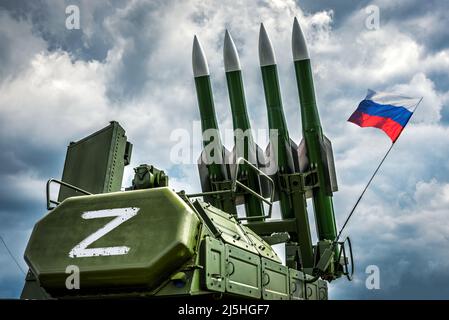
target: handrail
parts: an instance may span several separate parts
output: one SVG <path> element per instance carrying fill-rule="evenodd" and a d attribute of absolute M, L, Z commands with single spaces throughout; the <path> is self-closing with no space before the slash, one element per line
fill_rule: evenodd
<path fill-rule="evenodd" d="M 274 202 L 275 190 L 275 185 L 273 180 L 267 175 L 243 157 L 239 157 L 236 162 L 236 166 L 234 178 L 232 182 L 231 189 L 234 194 L 237 188 L 237 185 L 245 190 L 262 201 L 268 204 L 269 208 L 268 214 L 259 216 L 243 217 L 239 217 L 236 219 L 240 221 L 245 220 L 249 221 L 264 218 L 271 218 L 273 202 Z M 272 185 L 271 192 L 270 200 L 268 200 L 250 188 L 239 181 L 238 180 L 239 167 L 242 162 L 244 162 L 261 175 L 268 179 Z"/>
<path fill-rule="evenodd" d="M 78 192 L 82 193 L 86 195 L 91 195 L 93 194 L 89 192 L 77 187 L 65 182 L 55 179 L 52 178 L 47 181 L 46 186 L 46 196 L 47 210 L 51 210 L 55 208 L 56 207 L 51 207 L 51 204 L 59 205 L 61 203 L 58 201 L 50 199 L 50 187 L 51 183 L 55 183 L 66 187 L 74 190 Z"/>
<path fill-rule="evenodd" d="M 240 221 L 245 220 L 254 220 L 264 218 L 271 218 L 272 212 L 272 208 L 274 200 L 275 194 L 275 185 L 273 180 L 267 175 L 243 157 L 238 157 L 236 164 L 235 174 L 231 184 L 231 189 L 227 190 L 221 190 L 190 194 L 186 194 L 186 197 L 191 198 L 213 195 L 229 193 L 236 193 L 237 186 L 241 187 L 248 192 L 262 201 L 268 204 L 269 210 L 266 215 L 246 217 L 237 217 L 236 219 Z M 269 180 L 272 186 L 271 191 L 270 200 L 268 200 L 244 184 L 237 180 L 239 171 L 239 167 L 242 162 L 244 162 L 263 176 Z"/>
<path fill-rule="evenodd" d="M 230 189 L 227 190 L 223 190 L 211 191 L 198 193 L 190 194 L 186 194 L 185 196 L 189 198 L 193 198 L 205 196 L 221 194 L 230 193 L 234 192 Z"/>

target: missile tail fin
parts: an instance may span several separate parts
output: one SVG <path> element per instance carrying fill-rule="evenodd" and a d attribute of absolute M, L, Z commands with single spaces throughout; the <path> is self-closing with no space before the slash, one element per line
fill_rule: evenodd
<path fill-rule="evenodd" d="M 298 146 L 296 151 L 297 159 L 298 172 L 303 173 L 309 170 L 309 160 L 307 154 L 307 150 L 305 142 L 306 141 L 302 138 L 299 145 Z"/>
<path fill-rule="evenodd" d="M 261 147 L 256 144 L 256 149 L 257 167 L 263 172 L 269 176 L 269 167 L 271 163 L 264 152 Z M 266 198 L 270 197 L 271 193 L 271 185 L 268 180 L 264 177 L 260 177 L 259 179 L 260 187 L 261 194 Z"/>
<path fill-rule="evenodd" d="M 212 191 L 211 189 L 211 185 L 210 180 L 209 171 L 206 164 L 203 159 L 203 155 L 205 151 L 203 150 L 200 155 L 197 161 L 198 170 L 202 192 L 208 192 Z M 214 200 L 209 197 L 205 196 L 204 199 L 205 201 L 210 202 Z"/>
<path fill-rule="evenodd" d="M 277 167 L 275 156 L 274 151 L 273 153 L 271 142 L 269 142 L 265 150 L 264 155 L 266 162 L 266 166 L 262 169 L 261 170 L 270 177 L 273 181 L 277 182 L 278 180 L 278 173 L 276 169 Z M 275 202 L 279 200 L 279 190 L 275 187 L 274 202 Z M 278 183 L 275 184 L 278 185 Z"/>
<path fill-rule="evenodd" d="M 226 178 L 227 180 L 231 180 L 232 174 L 232 169 L 230 165 L 231 161 L 231 157 L 232 157 L 231 153 L 227 148 L 223 147 L 223 156 L 225 167 L 226 174 Z"/>
<path fill-rule="evenodd" d="M 290 142 L 289 148 L 292 156 L 293 166 L 294 171 L 292 172 L 300 172 L 299 164 L 298 147 L 298 146 L 291 138 L 289 144 Z"/>
<path fill-rule="evenodd" d="M 332 196 L 332 193 L 338 191 L 338 187 L 335 168 L 332 145 L 330 140 L 325 136 L 323 136 L 323 140 L 320 144 L 320 148 L 322 155 L 324 171 L 325 180 L 323 184 L 325 190 L 327 195 Z M 297 165 L 300 173 L 306 172 L 310 169 L 309 164 L 309 160 L 307 154 L 307 150 L 304 138 L 303 138 L 297 148 L 297 152 L 292 154 L 297 154 Z"/>
<path fill-rule="evenodd" d="M 225 181 L 231 179 L 231 171 L 227 160 L 229 159 L 230 153 L 227 149 L 223 147 L 222 156 L 223 163 L 217 164 L 213 163 L 220 166 L 220 177 L 211 177 L 209 171 L 208 164 L 205 160 L 208 156 L 205 149 L 203 149 L 197 161 L 197 163 L 200 179 L 202 190 L 204 192 L 215 191 L 211 189 L 211 184 L 213 180 L 219 178 L 217 179 Z"/>
<path fill-rule="evenodd" d="M 332 144 L 330 140 L 324 135 L 323 134 L 323 138 L 322 149 L 323 149 L 325 153 L 325 157 L 324 158 L 327 166 L 328 178 L 329 180 L 327 184 L 328 185 L 327 189 L 329 189 L 330 193 L 338 191 L 338 186 L 337 182 L 335 166 L 333 153 Z"/>

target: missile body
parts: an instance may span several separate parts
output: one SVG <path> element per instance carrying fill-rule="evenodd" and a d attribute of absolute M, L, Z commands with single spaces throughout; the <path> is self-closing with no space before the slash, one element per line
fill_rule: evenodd
<path fill-rule="evenodd" d="M 277 69 L 274 51 L 270 40 L 263 24 L 261 24 L 259 36 L 259 57 L 265 96 L 269 126 L 270 130 L 277 130 L 277 137 L 270 134 L 271 140 L 276 138 L 276 141 L 270 141 L 269 149 L 271 161 L 275 161 L 277 168 L 277 173 L 274 177 L 279 198 L 281 213 L 283 219 L 296 218 L 297 224 L 297 233 L 290 234 L 292 241 L 299 243 L 302 265 L 306 268 L 314 267 L 312 243 L 306 206 L 306 201 L 305 194 L 300 192 L 296 192 L 292 189 L 288 189 L 292 183 L 287 180 L 296 171 L 294 161 L 293 154 L 297 152 L 295 143 L 290 139 L 284 114 Z M 280 179 L 286 179 L 284 182 Z"/>
<path fill-rule="evenodd" d="M 296 172 L 295 171 L 291 149 L 291 143 L 284 115 L 280 90 L 277 68 L 274 52 L 269 38 L 262 23 L 259 35 L 259 56 L 267 110 L 269 126 L 270 130 L 276 130 L 277 134 L 276 141 L 271 141 L 269 146 L 273 146 L 270 151 L 270 156 L 275 161 L 279 173 L 287 174 Z M 293 208 L 285 192 L 279 195 L 280 199 L 281 211 L 283 219 L 294 217 Z"/>
<path fill-rule="evenodd" d="M 305 141 L 309 165 L 311 169 L 316 169 L 320 186 L 313 189 L 313 201 L 318 237 L 320 241 L 325 240 L 334 240 L 337 234 L 330 183 L 328 160 L 325 146 L 328 140 L 323 134 L 322 128 L 316 103 L 310 58 L 304 36 L 296 18 L 295 18 L 292 37 L 292 47 L 294 64 L 299 94 L 300 99 L 302 122 L 303 137 Z"/>
<path fill-rule="evenodd" d="M 200 174 L 203 191 L 219 191 L 221 186 L 228 188 L 230 184 L 226 185 L 223 183 L 230 180 L 230 176 L 225 159 L 227 151 L 224 147 L 221 140 L 216 116 L 210 78 L 209 70 L 204 52 L 196 36 L 194 38 L 192 53 L 192 63 L 196 90 L 201 120 L 201 125 L 203 136 L 203 151 L 200 157 L 199 164 Z M 231 214 L 236 214 L 236 210 L 235 205 L 231 199 L 220 197 L 210 197 L 206 199 L 217 207 Z M 207 131 L 211 134 L 206 137 L 204 133 Z"/>
<path fill-rule="evenodd" d="M 257 147 L 255 143 L 251 132 L 251 128 L 247 111 L 243 83 L 242 74 L 238 54 L 234 43 L 228 31 L 226 30 L 224 42 L 224 61 L 228 91 L 231 106 L 233 122 L 235 143 L 235 158 L 242 157 L 257 166 Z M 245 209 L 247 217 L 263 216 L 264 211 L 261 201 L 251 194 L 245 194 Z M 242 173 L 241 177 L 235 177 L 239 179 L 243 177 L 248 180 L 243 183 L 253 190 L 259 193 L 260 187 L 260 183 L 258 173 L 251 169 L 243 163 L 240 168 Z"/>

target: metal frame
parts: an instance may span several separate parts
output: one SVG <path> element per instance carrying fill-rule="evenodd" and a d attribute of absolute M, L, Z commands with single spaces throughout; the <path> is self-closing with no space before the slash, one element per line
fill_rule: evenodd
<path fill-rule="evenodd" d="M 275 196 L 275 185 L 273 180 L 267 175 L 258 168 L 252 164 L 247 160 L 245 158 L 239 157 L 236 162 L 236 167 L 234 177 L 232 180 L 231 189 L 229 190 L 223 190 L 206 192 L 191 194 L 186 194 L 186 197 L 190 198 L 221 194 L 230 193 L 235 194 L 238 186 L 267 204 L 269 205 L 269 210 L 266 215 L 246 217 L 236 217 L 236 220 L 240 221 L 245 220 L 255 220 L 263 218 L 271 218 L 272 212 L 272 208 Z M 238 180 L 239 168 L 243 161 L 245 163 L 251 168 L 257 171 L 259 175 L 263 176 L 268 179 L 272 186 L 271 191 L 270 200 L 268 200 L 261 195 L 256 192 L 239 181 Z"/>
<path fill-rule="evenodd" d="M 247 160 L 245 158 L 239 157 L 236 162 L 236 166 L 235 173 L 231 188 L 232 192 L 235 193 L 238 186 L 242 188 L 251 194 L 267 204 L 268 204 L 269 208 L 268 214 L 259 216 L 243 217 L 238 217 L 237 219 L 238 221 L 247 220 L 257 220 L 263 218 L 271 218 L 272 210 L 275 194 L 275 185 L 273 180 L 267 175 L 258 168 L 252 164 Z M 242 162 L 246 163 L 250 167 L 269 180 L 272 186 L 271 189 L 271 193 L 270 200 L 268 200 L 261 195 L 256 192 L 239 181 L 237 180 L 239 171 L 239 167 Z"/>
<path fill-rule="evenodd" d="M 86 195 L 91 195 L 93 194 L 89 192 L 77 187 L 62 181 L 55 179 L 49 179 L 46 184 L 46 198 L 47 210 L 51 210 L 55 208 L 56 207 L 51 207 L 51 204 L 55 204 L 56 206 L 60 204 L 60 202 L 55 200 L 50 199 L 50 187 L 51 183 L 55 183 L 66 187 L 74 190 L 78 192 L 82 193 Z"/>
<path fill-rule="evenodd" d="M 222 233 L 215 225 L 211 220 L 198 200 L 195 200 L 195 202 L 193 202 L 193 206 L 196 211 L 200 215 L 207 227 L 212 233 L 215 238 L 221 238 L 221 233 Z"/>
<path fill-rule="evenodd" d="M 233 191 L 229 189 L 230 190 L 225 190 L 211 191 L 198 193 L 190 194 L 186 194 L 186 197 L 190 198 L 201 197 L 211 195 L 222 194 L 229 193 L 233 193 Z"/>

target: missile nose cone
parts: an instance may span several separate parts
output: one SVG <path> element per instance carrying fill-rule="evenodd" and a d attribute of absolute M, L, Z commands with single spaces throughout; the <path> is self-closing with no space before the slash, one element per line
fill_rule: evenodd
<path fill-rule="evenodd" d="M 193 71 L 194 77 L 198 77 L 202 76 L 209 75 L 209 70 L 206 58 L 202 47 L 199 41 L 196 36 L 194 36 L 192 54 L 192 61 Z"/>
<path fill-rule="evenodd" d="M 224 58 L 224 60 L 225 72 L 229 72 L 234 71 L 241 70 L 240 62 L 239 60 L 238 53 L 233 40 L 227 29 L 225 33 L 223 52 Z"/>
<path fill-rule="evenodd" d="M 310 59 L 308 50 L 304 35 L 302 31 L 298 21 L 296 17 L 295 17 L 293 25 L 292 38 L 292 44 L 293 60 L 296 61 Z"/>
<path fill-rule="evenodd" d="M 260 65 L 261 67 L 271 65 L 275 65 L 276 63 L 274 52 L 272 45 L 265 28 L 263 24 L 264 23 L 261 23 L 259 35 L 259 57 Z"/>

